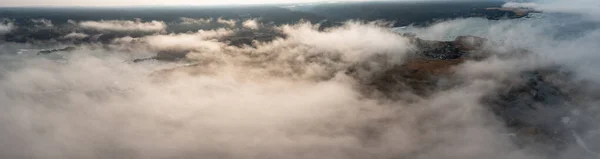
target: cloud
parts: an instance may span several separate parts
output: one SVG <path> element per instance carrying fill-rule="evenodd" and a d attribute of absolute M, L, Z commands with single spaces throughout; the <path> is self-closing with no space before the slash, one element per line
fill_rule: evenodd
<path fill-rule="evenodd" d="M 118 20 L 104 20 L 100 21 L 83 21 L 78 23 L 79 26 L 85 29 L 90 29 L 104 31 L 120 31 L 118 32 L 127 31 L 131 31 L 152 32 L 161 32 L 165 30 L 167 26 L 164 22 L 160 21 L 155 21 L 143 22 L 139 20 L 134 21 Z"/>
<path fill-rule="evenodd" d="M 5 21 L 1 23 L 0 24 L 0 35 L 3 34 L 5 34 L 11 32 L 15 27 L 13 23 L 11 22 Z"/>
<path fill-rule="evenodd" d="M 17 60 L 23 67 L 5 72 L 6 78 L 0 79 L 0 87 L 7 92 L 0 95 L 3 101 L 0 119 L 2 126 L 2 143 L 13 143 L 0 149 L 5 156 L 31 156 L 35 158 L 58 158 L 69 156 L 88 158 L 130 157 L 135 158 L 166 158 L 171 157 L 192 158 L 196 156 L 227 158 L 261 158 L 265 157 L 288 158 L 387 158 L 399 156 L 422 158 L 445 155 L 451 157 L 500 155 L 505 153 L 509 144 L 503 137 L 487 129 L 490 125 L 477 101 L 481 94 L 471 91 L 484 92 L 494 88 L 494 84 L 484 82 L 441 92 L 428 99 L 415 98 L 413 102 L 389 100 L 364 93 L 359 79 L 346 74 L 346 69 L 358 63 L 368 63 L 370 68 L 381 64 L 381 67 L 362 71 L 374 73 L 386 69 L 382 61 L 370 61 L 368 57 L 383 55 L 394 57 L 400 62 L 410 48 L 408 40 L 375 23 L 348 22 L 341 27 L 319 32 L 319 26 L 308 23 L 283 26 L 279 29 L 289 36 L 269 43 L 259 43 L 254 47 L 234 47 L 222 46 L 222 50 L 198 52 L 194 56 L 205 63 L 173 70 L 154 72 L 159 69 L 174 67 L 174 64 L 148 63 L 133 64 L 125 62 L 132 53 L 100 50 L 84 47 L 70 54 L 60 55 L 70 62 L 61 64 L 45 57 L 23 58 Z M 223 31 L 217 30 L 197 33 L 150 36 L 138 40 L 147 41 L 149 45 L 158 46 L 171 43 L 170 47 L 190 47 L 174 44 L 185 41 L 191 44 L 221 36 Z M 462 145 L 450 147 L 437 142 Z M 335 42 L 327 44 L 322 41 Z"/>
<path fill-rule="evenodd" d="M 242 24 L 244 28 L 253 29 L 255 30 L 259 28 L 259 25 L 257 20 L 255 19 L 251 19 L 244 21 Z"/>
<path fill-rule="evenodd" d="M 484 37 L 489 41 L 486 52 L 494 52 L 495 57 L 482 61 L 469 61 L 454 68 L 458 77 L 466 80 L 477 79 L 481 80 L 486 79 L 494 81 L 501 81 L 505 80 L 511 82 L 493 82 L 504 86 L 499 87 L 513 87 L 522 81 L 524 76 L 532 75 L 523 73 L 550 67 L 551 71 L 566 71 L 571 73 L 572 81 L 561 84 L 560 88 L 554 88 L 561 90 L 566 88 L 581 89 L 576 81 L 598 81 L 599 76 L 590 69 L 597 67 L 592 61 L 599 59 L 595 51 L 598 47 L 592 42 L 600 39 L 600 30 L 596 27 L 585 26 L 580 24 L 594 23 L 595 19 L 591 17 L 582 17 L 576 16 L 568 18 L 561 17 L 562 14 L 544 13 L 543 17 L 537 18 L 492 21 L 474 18 L 451 20 L 435 24 L 429 27 L 408 27 L 400 30 L 404 32 L 414 32 L 420 37 L 428 39 L 445 39 L 450 40 L 462 35 L 474 35 Z M 589 104 L 557 103 L 538 103 L 540 109 L 545 109 L 541 112 L 532 113 L 522 109 L 516 110 L 515 113 L 536 114 L 536 117 L 529 118 L 525 121 L 541 125 L 553 122 L 549 120 L 576 116 L 580 117 L 589 116 L 594 119 L 599 116 L 593 114 L 583 115 L 562 114 L 561 112 L 566 112 L 583 109 L 587 110 L 594 109 L 583 105 L 596 105 L 596 100 L 577 100 L 575 101 Z M 588 131 L 579 131 L 575 132 L 567 132 L 568 135 L 587 134 L 587 146 L 582 146 L 575 144 L 569 145 L 569 150 L 559 152 L 562 156 L 557 158 L 570 158 L 576 156 L 580 158 L 596 158 L 595 153 L 583 152 L 578 153 L 568 152 L 574 149 L 581 150 L 591 144 L 597 146 L 594 142 L 600 136 L 586 133 Z M 516 50 L 525 49 L 531 57 L 507 58 L 505 56 L 515 56 Z M 579 105 L 574 108 L 555 107 L 551 105 Z M 578 125 L 592 131 L 597 129 L 597 125 L 591 126 Z M 544 94 L 545 99 L 559 99 L 560 97 Z M 592 90 L 598 90 L 596 86 L 584 84 Z M 554 78 L 545 80 L 557 82 L 561 80 Z M 571 95 L 575 95 L 577 91 L 566 91 Z M 527 96 L 520 96 L 515 98 L 525 100 Z M 561 123 L 556 123 L 558 127 L 562 127 Z M 518 93 L 511 92 L 515 97 Z M 558 20 L 562 24 L 555 24 Z M 547 126 L 553 128 L 556 126 Z"/>
<path fill-rule="evenodd" d="M 286 35 L 267 42 L 254 41 L 251 46 L 230 46 L 226 41 L 244 30 L 227 28 L 177 34 L 159 33 L 136 38 L 128 37 L 115 39 L 111 45 L 82 45 L 73 52 L 40 56 L 25 54 L 0 54 L 0 101 L 0 144 L 0 154 L 1 158 L 194 158 L 200 156 L 207 158 L 267 158 L 306 159 L 403 158 L 429 159 L 434 158 L 510 158 L 521 159 L 544 158 L 598 158 L 580 149 L 577 143 L 564 143 L 565 149 L 558 150 L 538 144 L 516 143 L 522 132 L 544 134 L 530 129 L 512 130 L 494 109 L 505 106 L 504 112 L 511 112 L 513 108 L 528 117 L 526 121 L 540 127 L 547 125 L 558 132 L 570 132 L 565 136 L 578 136 L 589 150 L 594 150 L 598 136 L 593 133 L 597 125 L 597 97 L 593 95 L 600 78 L 596 72 L 598 56 L 595 52 L 600 35 L 599 28 L 584 28 L 578 25 L 591 19 L 561 19 L 559 26 L 551 15 L 540 18 L 492 21 L 478 18 L 448 20 L 425 27 L 410 26 L 400 31 L 416 33 L 418 37 L 431 40 L 450 40 L 462 35 L 474 35 L 487 38 L 489 42 L 482 49 L 468 54 L 475 56 L 484 55 L 488 58 L 466 58 L 462 63 L 448 68 L 452 74 L 431 83 L 436 88 L 424 95 L 414 90 L 405 88 L 403 81 L 411 80 L 410 71 L 402 70 L 412 59 L 417 48 L 411 40 L 392 31 L 386 23 L 350 21 L 339 26 L 324 29 L 316 24 L 302 22 L 265 29 Z M 150 52 L 159 52 L 167 50 L 189 51 L 186 62 L 126 62 Z M 542 83 L 529 84 L 545 72 L 529 73 L 558 64 L 578 79 L 562 80 L 557 76 L 545 76 Z M 0 44 L 3 53 L 30 48 L 33 44 Z M 555 89 L 570 90 L 568 96 L 576 101 L 562 101 L 550 92 Z M 527 97 L 533 95 L 548 94 L 541 103 Z M 568 116 L 574 125 L 564 125 L 561 119 Z M 415 80 L 413 84 L 427 84 L 428 80 Z M 519 50 L 529 53 L 517 57 Z M 504 105 L 495 105 L 499 102 L 510 102 Z M 375 87 L 382 84 L 386 90 Z M 535 108 L 534 114 L 526 111 Z M 554 100 L 560 104 L 548 104 Z"/>
<path fill-rule="evenodd" d="M 68 24 L 77 25 L 77 22 L 75 20 L 69 19 L 67 21 Z"/>
<path fill-rule="evenodd" d="M 380 26 L 378 23 L 364 23 L 351 21 L 346 23 L 341 27 L 328 30 L 324 32 L 318 30 L 319 26 L 308 23 L 302 23 L 295 25 L 285 25 L 281 27 L 282 32 L 288 36 L 283 42 L 297 43 L 303 45 L 309 46 L 311 50 L 306 50 L 306 52 L 312 52 L 316 53 L 325 52 L 338 54 L 350 61 L 359 61 L 375 54 L 386 54 L 390 55 L 390 60 L 400 60 L 411 46 L 406 39 L 401 37 L 390 31 L 385 27 Z M 304 50 L 298 52 L 305 52 Z M 291 44 L 292 46 L 297 44 Z"/>
<path fill-rule="evenodd" d="M 89 35 L 84 33 L 73 32 L 68 34 L 64 36 L 63 37 L 63 38 L 68 39 L 83 39 L 89 37 Z"/>
<path fill-rule="evenodd" d="M 221 18 L 218 18 L 217 20 L 217 24 L 218 23 L 229 26 L 230 27 L 235 27 L 237 23 L 237 21 L 233 19 L 226 20 Z"/>
<path fill-rule="evenodd" d="M 54 26 L 51 20 L 40 18 L 42 19 L 31 19 L 31 23 L 32 21 L 36 26 L 45 27 L 52 27 Z"/>
<path fill-rule="evenodd" d="M 216 30 L 209 30 L 207 31 L 201 30 L 195 33 L 167 34 L 169 35 L 156 35 L 148 36 L 140 38 L 135 38 L 127 37 L 116 39 L 113 41 L 115 44 L 126 45 L 130 45 L 134 44 L 143 45 L 138 47 L 141 47 L 156 50 L 163 50 L 184 51 L 189 50 L 216 51 L 220 51 L 222 46 L 226 45 L 215 40 L 225 36 L 232 34 L 233 30 L 221 29 Z"/>
<path fill-rule="evenodd" d="M 181 17 L 183 18 L 180 18 L 182 22 L 180 23 L 185 24 L 208 24 L 212 22 L 213 20 L 212 18 L 204 19 L 203 18 L 197 19 L 189 18 L 185 17 Z"/>
<path fill-rule="evenodd" d="M 524 3 L 512 2 L 508 2 L 502 5 L 504 6 L 501 7 L 510 8 L 525 8 L 534 9 L 538 7 L 538 4 L 534 3 Z"/>

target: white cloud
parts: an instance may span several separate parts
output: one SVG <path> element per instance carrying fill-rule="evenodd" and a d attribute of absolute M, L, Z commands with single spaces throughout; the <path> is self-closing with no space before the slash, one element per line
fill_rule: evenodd
<path fill-rule="evenodd" d="M 235 27 L 237 22 L 236 20 L 232 19 L 227 20 L 220 18 L 218 18 L 217 20 L 217 24 L 218 23 L 229 26 L 230 27 Z"/>
<path fill-rule="evenodd" d="M 77 22 L 75 20 L 69 19 L 67 21 L 68 24 L 77 25 Z"/>
<path fill-rule="evenodd" d="M 0 25 L 0 35 L 3 34 L 5 34 L 11 32 L 15 27 L 13 23 L 11 22 L 1 22 Z"/>
<path fill-rule="evenodd" d="M 151 49 L 154 50 L 161 50 L 184 51 L 189 50 L 219 52 L 225 44 L 215 41 L 218 39 L 225 36 L 232 34 L 233 30 L 221 29 L 216 30 L 209 30 L 207 31 L 201 30 L 195 33 L 170 34 L 166 35 L 156 35 L 148 36 L 141 38 L 135 38 L 127 37 L 116 39 L 112 42 L 119 45 L 143 45 L 138 47 Z"/>
<path fill-rule="evenodd" d="M 258 20 L 254 19 L 251 19 L 244 21 L 242 24 L 244 28 L 253 29 L 255 30 L 259 28 Z"/>
<path fill-rule="evenodd" d="M 538 6 L 538 4 L 534 3 L 524 3 L 512 2 L 508 2 L 506 3 L 501 7 L 510 8 L 521 8 L 536 9 Z"/>
<path fill-rule="evenodd" d="M 104 20 L 100 21 L 83 21 L 78 23 L 81 28 L 90 29 L 104 31 L 131 31 L 154 32 L 161 32 L 165 30 L 167 26 L 164 22 L 160 21 L 155 21 L 143 22 L 139 20 L 134 21 L 118 20 Z"/>
<path fill-rule="evenodd" d="M 296 50 L 302 52 L 320 53 L 324 52 L 340 54 L 349 61 L 360 61 L 376 54 L 390 55 L 389 60 L 393 61 L 396 60 L 400 61 L 406 51 L 411 47 L 408 43 L 407 39 L 401 37 L 390 31 L 386 27 L 382 27 L 377 23 L 368 23 L 364 24 L 360 22 L 351 21 L 346 23 L 341 27 L 328 30 L 324 32 L 318 30 L 319 25 L 313 25 L 309 23 L 302 23 L 295 25 L 286 25 L 280 28 L 288 37 L 284 40 L 292 46 L 298 45 L 303 46 L 304 45 L 311 48 L 308 50 Z"/>
<path fill-rule="evenodd" d="M 64 36 L 63 37 L 63 38 L 70 39 L 83 39 L 89 37 L 89 35 L 84 33 L 73 32 L 68 34 Z"/>
<path fill-rule="evenodd" d="M 205 18 L 196 19 L 184 17 L 183 17 L 181 18 L 180 19 L 182 24 L 208 24 L 212 22 L 213 20 L 212 18 L 204 19 Z"/>
<path fill-rule="evenodd" d="M 52 27 L 54 26 L 51 20 L 40 18 L 42 19 L 31 19 L 31 22 L 35 23 L 36 26 L 45 27 Z"/>

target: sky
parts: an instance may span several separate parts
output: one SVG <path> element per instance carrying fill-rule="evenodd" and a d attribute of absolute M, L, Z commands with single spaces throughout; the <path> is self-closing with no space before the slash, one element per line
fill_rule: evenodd
<path fill-rule="evenodd" d="M 299 3 L 322 2 L 336 2 L 340 0 L 167 0 L 169 1 L 161 0 L 0 0 L 0 6 L 126 6 L 149 5 L 211 5 L 234 4 L 256 4 L 279 3 Z M 370 1 L 368 0 L 342 0 L 345 1 Z"/>

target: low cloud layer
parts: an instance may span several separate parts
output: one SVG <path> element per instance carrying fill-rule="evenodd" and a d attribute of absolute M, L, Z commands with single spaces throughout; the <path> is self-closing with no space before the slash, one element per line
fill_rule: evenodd
<path fill-rule="evenodd" d="M 503 158 L 520 159 L 553 158 L 597 158 L 598 142 L 598 99 L 595 95 L 600 76 L 595 70 L 600 57 L 593 51 L 600 49 L 595 42 L 600 40 L 600 30 L 596 28 L 581 28 L 578 24 L 592 19 L 561 19 L 561 25 L 550 15 L 540 18 L 491 21 L 486 19 L 472 18 L 442 21 L 426 27 L 410 27 L 392 30 L 386 22 L 348 21 L 337 27 L 323 28 L 317 24 L 302 22 L 268 28 L 253 20 L 242 22 L 243 27 L 257 30 L 238 29 L 229 27 L 185 33 L 164 33 L 163 22 L 117 21 L 84 21 L 76 24 L 87 29 L 110 31 L 140 31 L 157 33 L 138 37 L 118 37 L 108 44 L 82 44 L 74 51 L 36 56 L 36 50 L 46 45 L 6 43 L 0 44 L 0 85 L 0 150 L 0 158 L 137 158 L 223 158 L 227 159 L 254 158 L 313 159 L 413 158 L 420 159 L 443 158 L 457 159 L 472 158 Z M 473 58 L 465 59 L 447 69 L 449 74 L 431 84 L 436 87 L 425 93 L 407 88 L 403 82 L 417 77 L 401 76 L 421 70 L 401 71 L 402 67 L 417 67 L 421 64 L 440 62 L 429 59 L 414 63 L 415 52 L 419 51 L 415 40 L 397 33 L 410 32 L 425 40 L 452 40 L 461 35 L 483 36 L 487 41 L 481 50 L 469 53 Z M 517 117 L 526 116 L 528 124 L 551 129 L 576 139 L 563 143 L 559 150 L 542 143 L 518 143 L 516 138 L 539 132 L 534 128 L 514 129 L 497 114 L 498 106 L 506 106 L 504 113 L 518 109 Z M 282 35 L 266 42 L 252 39 L 249 45 L 233 46 L 229 42 L 243 38 L 247 34 L 260 37 L 266 29 Z M 174 62 L 148 61 L 132 62 L 134 58 L 186 52 L 185 61 Z M 570 78 L 563 80 L 563 76 L 537 76 L 555 65 L 565 70 Z M 535 87 L 540 92 L 517 91 L 511 96 L 504 93 L 523 86 Z M 574 92 L 567 96 L 574 99 L 551 103 L 560 96 L 549 92 Z M 63 38 L 87 38 L 87 34 L 72 32 Z M 180 19 L 193 24 L 214 21 L 203 19 Z M 525 96 L 532 95 L 547 94 L 548 99 L 530 99 Z M 529 83 L 538 80 L 550 83 L 558 88 Z M 216 19 L 217 23 L 234 24 L 238 22 Z M 411 84 L 423 84 L 427 80 L 414 80 Z M 504 105 L 493 102 L 511 101 Z M 535 109 L 535 113 L 527 114 L 529 109 Z"/>

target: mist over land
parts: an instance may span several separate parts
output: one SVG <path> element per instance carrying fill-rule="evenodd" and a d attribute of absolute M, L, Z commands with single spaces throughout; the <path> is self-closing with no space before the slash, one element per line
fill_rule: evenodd
<path fill-rule="evenodd" d="M 296 158 L 312 159 L 317 158 L 345 159 L 362 158 L 506 158 L 517 159 L 548 158 L 598 158 L 600 135 L 598 108 L 600 75 L 596 72 L 600 37 L 600 14 L 574 4 L 471 2 L 363 2 L 311 5 L 270 5 L 202 7 L 38 8 L 0 8 L 0 154 L 0 158 Z"/>

